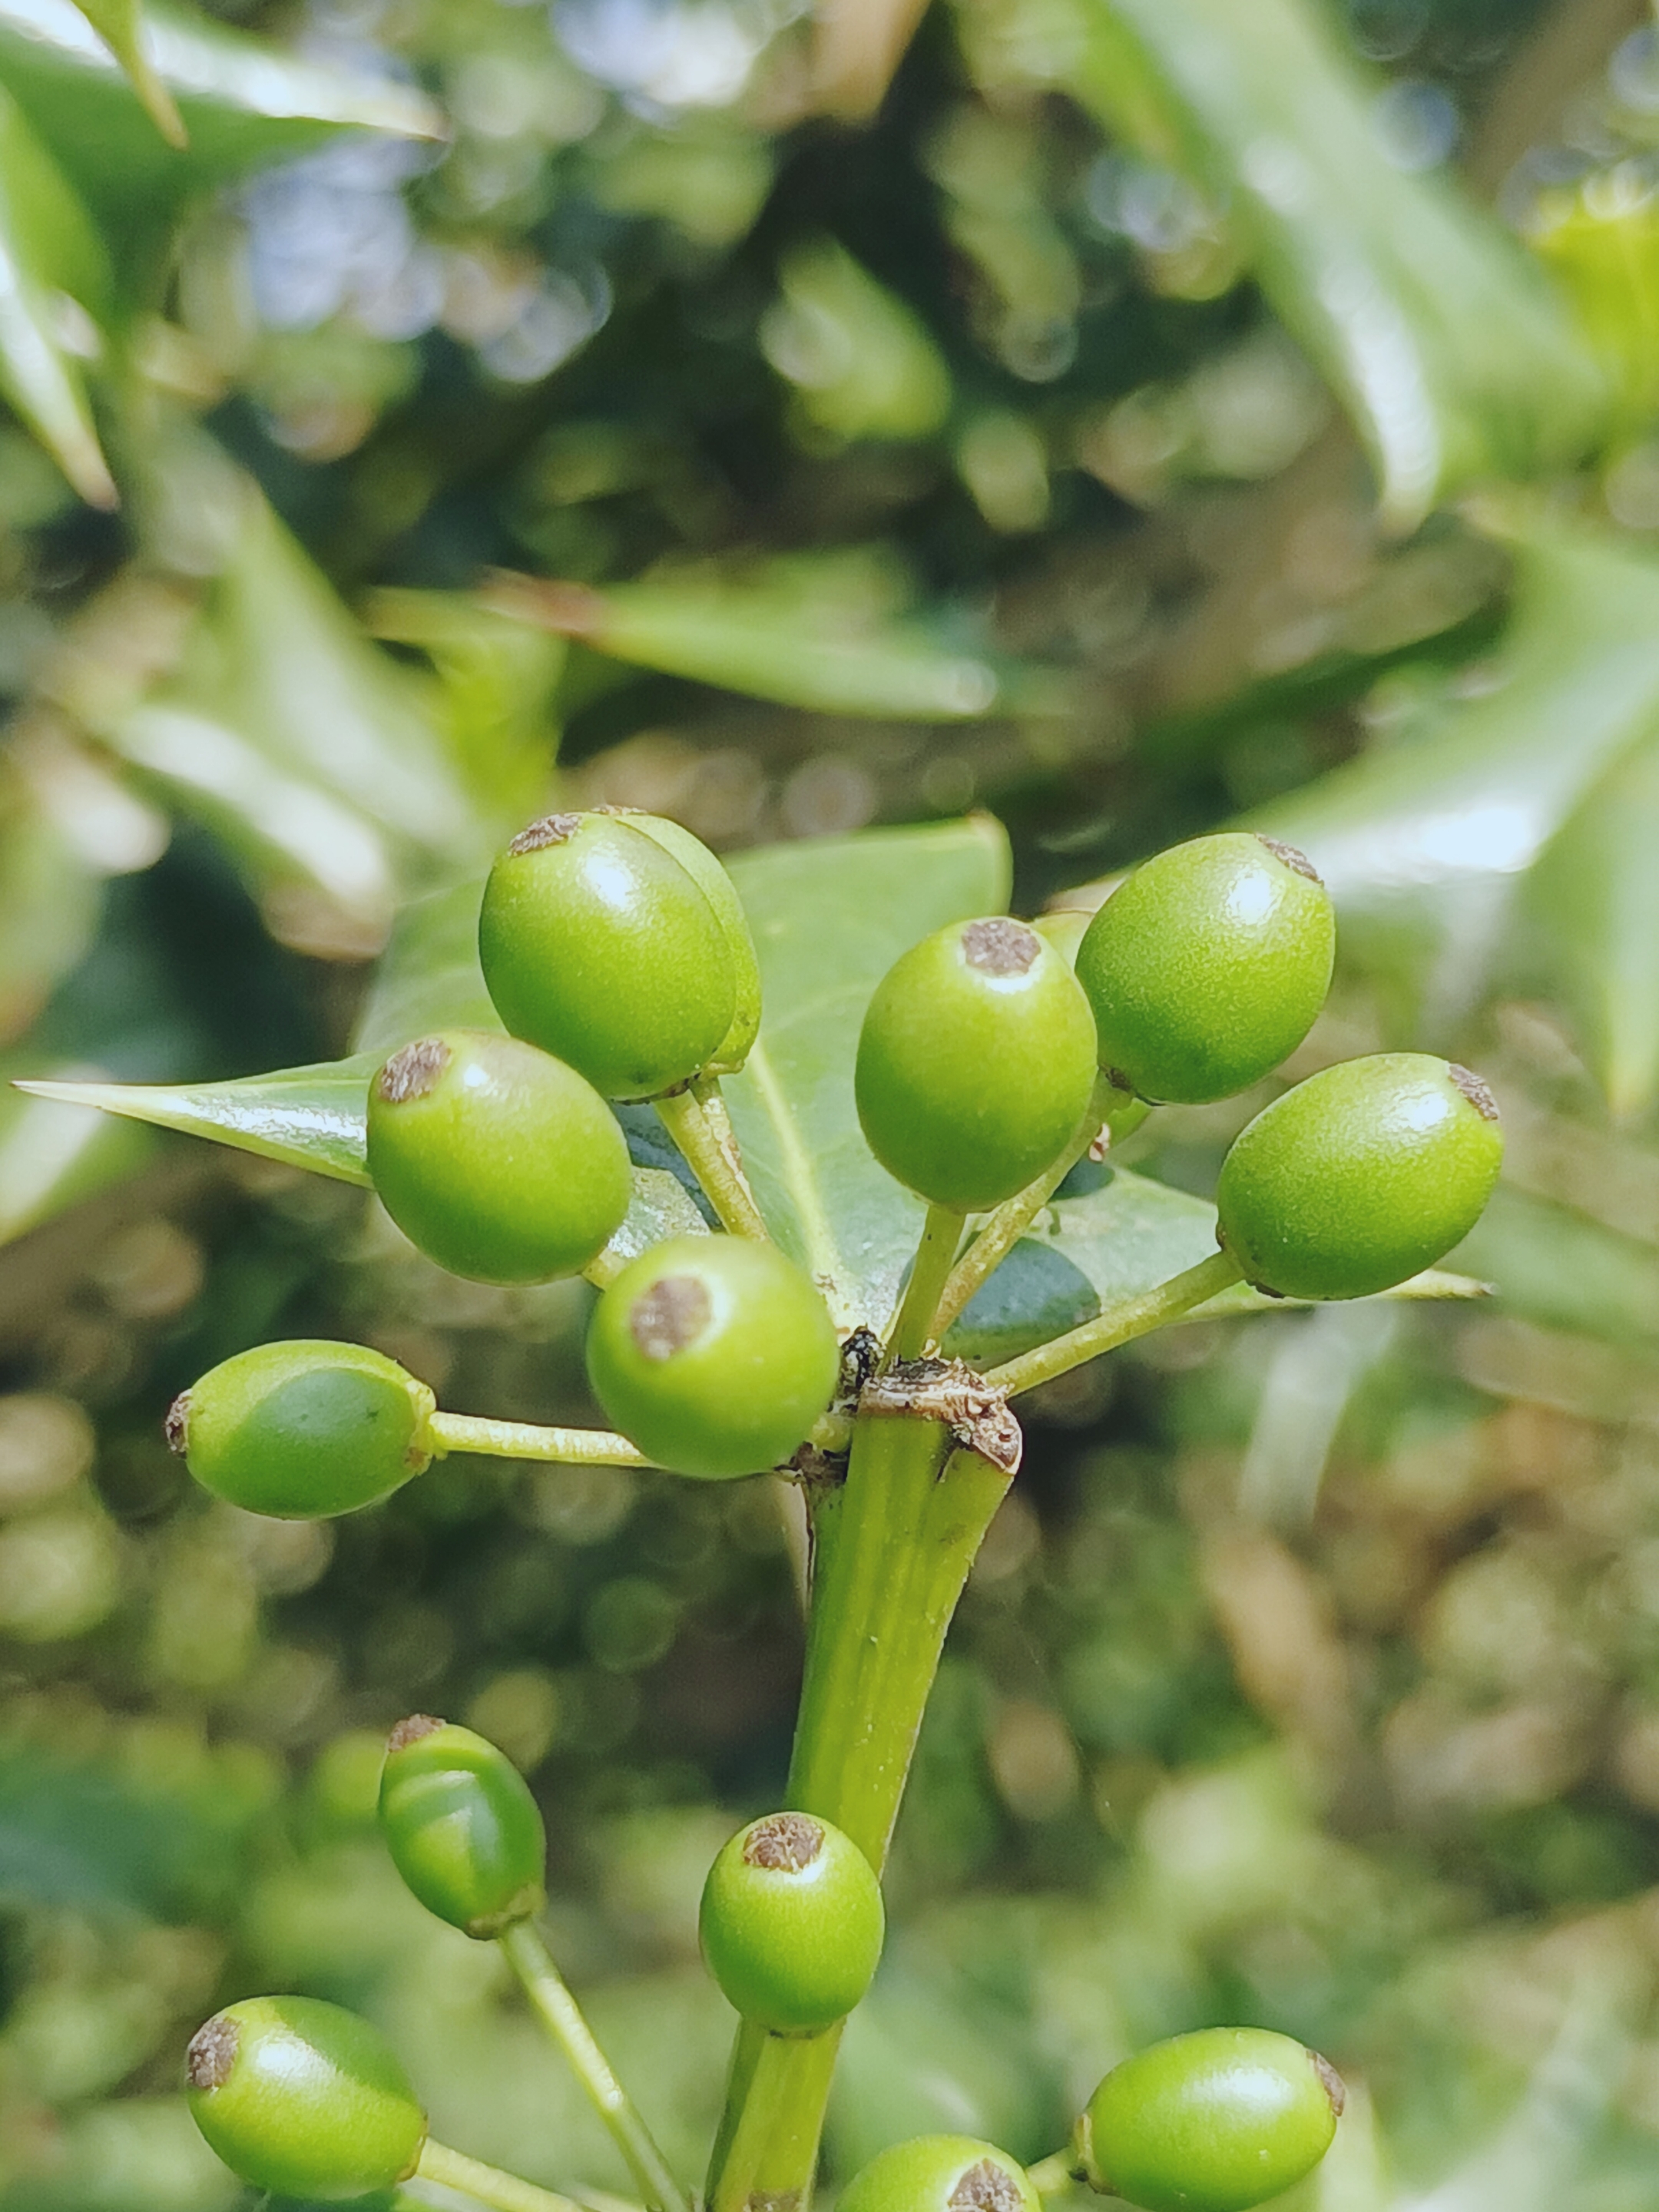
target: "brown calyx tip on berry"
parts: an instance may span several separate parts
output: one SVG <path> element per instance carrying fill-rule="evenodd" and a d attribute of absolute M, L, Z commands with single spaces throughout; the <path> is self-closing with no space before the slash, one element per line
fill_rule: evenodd
<path fill-rule="evenodd" d="M 1006 917 L 995 917 L 971 923 L 963 932 L 961 944 L 967 963 L 983 973 L 996 976 L 1020 975 L 1028 972 L 1042 951 L 1042 939 L 1023 922 Z"/>
<path fill-rule="evenodd" d="M 400 1104 L 428 1094 L 435 1086 L 451 1058 L 449 1048 L 439 1038 L 423 1038 L 410 1043 L 391 1056 L 378 1073 L 375 1085 L 379 1097 L 388 1104 Z"/>
<path fill-rule="evenodd" d="M 222 2086 L 231 2075 L 239 2044 L 238 2023 L 222 2014 L 214 2016 L 198 2029 L 188 2045 L 186 2054 L 186 2075 L 190 2087 L 199 2091 L 210 2091 Z"/>
<path fill-rule="evenodd" d="M 582 817 L 580 813 L 556 812 L 545 816 L 529 824 L 512 839 L 507 849 L 509 855 L 521 856 L 568 842 L 580 826 Z"/>
<path fill-rule="evenodd" d="M 696 1340 L 708 1324 L 712 1306 L 706 1285 L 696 1276 L 670 1276 L 660 1279 L 635 1301 L 629 1316 L 629 1330 L 642 1356 L 655 1362 L 664 1362 Z"/>
<path fill-rule="evenodd" d="M 1258 841 L 1284 865 L 1313 883 L 1322 885 L 1322 880 L 1309 859 L 1299 848 L 1283 842 L 1258 834 Z"/>
<path fill-rule="evenodd" d="M 169 1449 L 175 1455 L 183 1455 L 187 1449 L 188 1422 L 191 1393 L 186 1389 L 177 1395 L 167 1410 L 163 1425 L 164 1436 Z"/>
<path fill-rule="evenodd" d="M 1016 2181 L 1004 2168 L 990 2159 L 984 2159 L 968 2169 L 959 2179 L 948 2201 L 948 2212 L 1021 2212 L 1022 2197 Z"/>
<path fill-rule="evenodd" d="M 418 1713 L 408 1717 L 396 1724 L 388 1736 L 386 1748 L 388 1754 L 396 1753 L 448 1725 L 442 1718 Z"/>
<path fill-rule="evenodd" d="M 746 1864 L 770 1870 L 797 1874 L 815 1863 L 823 1846 L 824 1832 L 821 1824 L 805 1814 L 782 1811 L 756 1824 L 744 1844 L 743 1857 Z"/>
<path fill-rule="evenodd" d="M 1497 1123 L 1501 1117 L 1495 1097 L 1483 1079 L 1460 1064 L 1449 1063 L 1448 1072 L 1453 1084 L 1482 1118 Z"/>
<path fill-rule="evenodd" d="M 1346 2086 L 1341 2077 L 1326 2058 L 1317 2052 L 1310 2052 L 1310 2057 L 1315 2069 L 1327 2094 L 1334 2117 L 1340 2118 L 1345 2109 L 1346 2100 Z"/>

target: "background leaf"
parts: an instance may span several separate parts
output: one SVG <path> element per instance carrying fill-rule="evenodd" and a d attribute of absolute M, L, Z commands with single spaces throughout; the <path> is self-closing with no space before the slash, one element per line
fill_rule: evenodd
<path fill-rule="evenodd" d="M 172 95 L 149 58 L 143 10 L 138 0 L 75 0 L 79 8 L 120 63 L 156 128 L 169 144 L 182 150 L 188 143 L 187 135 Z"/>

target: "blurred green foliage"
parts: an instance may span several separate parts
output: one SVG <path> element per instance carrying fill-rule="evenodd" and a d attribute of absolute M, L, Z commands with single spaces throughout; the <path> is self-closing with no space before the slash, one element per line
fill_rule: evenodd
<path fill-rule="evenodd" d="M 1241 817 L 1306 844 L 1339 896 L 1344 980 L 1292 1074 L 1382 1042 L 1455 1048 L 1494 1079 L 1512 1134 L 1505 1188 L 1460 1262 L 1502 1290 L 1491 1306 L 1340 1309 L 1185 1328 L 1048 1389 L 957 1625 L 899 1832 L 891 1954 L 849 2037 L 830 2142 L 832 2180 L 902 2133 L 967 2129 L 1036 2155 L 1131 2045 L 1214 2020 L 1257 2021 L 1318 2042 L 1356 2087 L 1337 2149 L 1304 2212 L 1646 2212 L 1659 2188 L 1659 979 L 1656 960 L 1659 36 L 1638 1 L 952 0 L 910 33 L 911 9 L 833 0 L 813 23 L 778 0 L 322 0 L 186 10 L 0 1 L 0 1048 L 8 1076 L 178 1087 L 184 1127 L 209 1087 L 395 1042 L 432 988 L 472 992 L 462 884 L 547 796 L 670 811 L 742 863 L 752 897 L 811 864 L 798 841 L 994 808 L 1012 827 L 1017 905 L 1079 902 L 1157 844 Z M 360 1188 L 349 1079 L 258 1092 L 271 1142 L 242 1155 L 12 1091 L 0 1133 L 0 2212 L 229 2212 L 237 2191 L 198 2144 L 176 2091 L 184 2037 L 222 1998 L 283 1986 L 363 2006 L 394 2033 L 449 2140 L 563 2185 L 615 2186 L 608 2148 L 485 1955 L 403 1893 L 372 1829 L 380 1733 L 417 1704 L 489 1733 L 527 1769 L 550 1816 L 554 1942 L 674 2159 L 697 2169 L 718 2098 L 727 2018 L 695 1957 L 696 1899 L 714 1850 L 781 1786 L 799 1656 L 788 1539 L 768 1487 L 447 1462 L 376 1514 L 324 1528 L 259 1522 L 191 1492 L 159 1437 L 161 1409 L 203 1367 L 269 1333 L 351 1333 L 404 1359 L 459 1410 L 580 1419 L 582 1290 L 487 1291 L 416 1261 Z M 1069 1190 L 1018 1294 L 969 1317 L 1000 1353 L 1032 1303 L 1091 1295 L 1170 1236 L 1204 1241 L 1215 1164 L 1268 1087 L 1220 1108 L 1166 1112 Z M 979 896 L 997 888 L 992 842 L 945 830 Z"/>

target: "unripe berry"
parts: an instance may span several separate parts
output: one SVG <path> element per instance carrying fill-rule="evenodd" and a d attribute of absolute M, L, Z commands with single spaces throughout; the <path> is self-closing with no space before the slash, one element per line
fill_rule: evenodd
<path fill-rule="evenodd" d="M 431 1912 L 477 1939 L 489 1938 L 539 1911 L 544 1901 L 545 1835 L 540 1811 L 521 1774 L 498 1748 L 469 1729 L 418 1714 L 399 1723 L 389 1737 L 380 1789 L 379 1808 L 381 1828 L 392 1859 L 408 1887 Z"/>
<path fill-rule="evenodd" d="M 543 1282 L 577 1273 L 603 1249 L 625 1216 L 633 1186 L 626 1140 L 614 1115 L 592 1085 L 564 1063 L 514 1037 L 453 1030 L 419 1040 L 392 1055 L 368 1085 L 367 1162 L 376 1189 L 392 1217 L 422 1251 L 455 1274 L 502 1284 Z"/>
<path fill-rule="evenodd" d="M 699 1930 L 705 1960 L 725 1996 L 741 2014 L 781 2033 L 816 2033 L 845 2016 L 864 1998 L 879 1962 L 884 1934 L 884 1915 L 878 1880 L 858 1846 L 830 1823 L 798 1812 L 781 1812 L 755 1821 L 730 1839 L 714 1862 L 702 1894 Z"/>
<path fill-rule="evenodd" d="M 588 1377 L 610 1420 L 652 1460 L 684 1474 L 719 1479 L 763 1471 L 789 1457 L 828 1407 L 839 1381 L 839 1347 L 827 1310 L 811 1280 L 776 1248 L 732 1237 L 684 1237 L 657 1244 L 628 1265 L 602 1294 L 592 1320 L 586 1346 Z"/>
<path fill-rule="evenodd" d="M 490 871 L 478 927 L 481 963 L 491 997 L 507 1030 L 570 1064 L 608 1097 L 638 1098 L 660 1095 L 694 1077 L 709 1063 L 731 1028 L 738 992 L 726 937 L 702 890 L 664 846 L 625 820 L 592 813 L 550 815 L 521 832 Z"/>
<path fill-rule="evenodd" d="M 1281 1062 L 1306 1036 L 1328 991 L 1336 940 L 1329 896 L 1306 859 L 1293 848 L 1246 833 L 1225 833 L 1176 846 L 1143 864 L 1101 906 L 1079 947 L 1075 965 L 1097 1024 L 1099 1061 L 1121 1085 L 1154 1102 L 1200 1103 L 1219 1099 L 1249 1088 Z"/>
<path fill-rule="evenodd" d="M 678 860 L 704 893 L 723 933 L 732 961 L 736 997 L 731 1024 L 705 1069 L 712 1076 L 736 1073 L 743 1067 L 758 1035 L 762 1012 L 762 984 L 752 937 L 735 884 L 717 856 L 689 830 L 670 818 L 623 808 L 606 808 L 599 811 L 618 815 L 658 843 Z"/>
<path fill-rule="evenodd" d="M 1375 1295 L 1433 1265 L 1474 1227 L 1496 1182 L 1504 1151 L 1498 1108 L 1485 1084 L 1467 1070 L 1428 1055 L 1396 1053 L 1358 1059 L 1328 1068 L 1283 1095 L 1254 1120 L 1235 1141 L 1223 1164 L 1218 1187 L 1218 1237 L 1253 1285 L 1283 1296 L 1318 1301 Z"/>
<path fill-rule="evenodd" d="M 1078 2163 L 1091 2187 L 1152 2212 L 1243 2212 L 1281 2194 L 1317 2166 L 1331 2143 L 1345 2099 L 1342 2082 L 1327 2062 L 1290 2038 L 1262 2029 L 1210 2029 L 1152 2045 L 1121 2063 L 1103 2080 L 1078 2124 L 1074 2146 Z"/>
<path fill-rule="evenodd" d="M 414 2172 L 427 2135 L 427 2121 L 396 2054 L 368 2021 L 331 2003 L 301 1997 L 281 1996 L 245 2000 L 213 2016 L 194 2036 L 187 2053 L 188 2100 L 196 2123 L 212 2149 L 240 2177 L 258 2188 L 314 2201 L 346 2200 L 389 2188 Z"/>
<path fill-rule="evenodd" d="M 859 2172 L 838 2200 L 837 2212 L 1041 2212 L 1041 2200 L 1021 2166 L 994 2145 L 963 2136 L 929 2136 L 899 2143 L 881 2153 Z"/>
<path fill-rule="evenodd" d="M 1026 924 L 1006 916 L 951 924 L 905 952 L 878 986 L 865 1018 L 857 1054 L 855 1085 L 859 1117 L 872 1150 L 887 1171 L 931 1203 L 967 1212 L 993 1208 L 1050 1167 L 1077 1132 L 1094 1083 L 1096 1033 L 1086 1000 L 1063 956 Z"/>
<path fill-rule="evenodd" d="M 391 1359 L 365 1346 L 331 1340 L 297 1340 L 263 1344 L 222 1362 L 175 1400 L 166 1419 L 167 1439 L 202 1485 L 234 1505 L 266 1516 L 295 1519 L 333 1517 L 374 1503 L 425 1470 L 433 1455 L 426 1427 L 435 1406 L 432 1392 Z"/>

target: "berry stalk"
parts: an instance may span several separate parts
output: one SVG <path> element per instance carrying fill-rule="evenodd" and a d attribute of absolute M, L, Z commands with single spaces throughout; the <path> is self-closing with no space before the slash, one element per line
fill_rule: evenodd
<path fill-rule="evenodd" d="M 424 1436 L 436 1456 L 459 1452 L 543 1462 L 647 1468 L 656 1465 L 626 1438 L 615 1431 L 551 1426 L 434 1411 L 428 1418 Z"/>
<path fill-rule="evenodd" d="M 1012 1397 L 1055 1378 L 1121 1345 L 1170 1324 L 1242 1279 L 1242 1269 L 1231 1255 L 1223 1250 L 1150 1291 L 1109 1306 L 1086 1323 L 987 1372 L 985 1381 Z"/>
<path fill-rule="evenodd" d="M 706 1111 L 695 1086 L 655 1099 L 659 1116 L 690 1167 L 727 1233 L 765 1243 L 771 1239 L 736 1154 L 734 1139 L 730 1155 Z"/>
<path fill-rule="evenodd" d="M 915 1260 L 889 1338 L 885 1364 L 921 1358 L 939 1331 L 934 1316 L 959 1243 L 964 1217 L 959 1209 L 930 1202 Z"/>
<path fill-rule="evenodd" d="M 1142 1103 L 1140 1113 L 1130 1119 L 1129 1109 L 1137 1103 L 1101 1073 L 1076 1136 L 1052 1166 L 990 1215 L 947 1279 L 937 1310 L 934 1330 L 941 1338 L 1019 1240 L 1072 1170 L 1094 1145 L 1103 1127 L 1115 1111 L 1126 1133 L 1149 1111 Z"/>
<path fill-rule="evenodd" d="M 526 1919 L 503 1930 L 497 1941 L 536 2014 L 566 2059 L 637 2180 L 651 2212 L 690 2212 L 690 2205 L 638 2111 L 611 2068 L 537 1928 Z"/>
<path fill-rule="evenodd" d="M 1044 2197 L 1064 2194 L 1074 2186 L 1073 2155 L 1069 2151 L 1062 2150 L 1054 2153 L 1026 2169 L 1028 2179 L 1039 2196 Z"/>
<path fill-rule="evenodd" d="M 583 2212 L 574 2201 L 453 2150 L 428 2138 L 422 2148 L 415 2176 L 456 2191 L 498 2212 Z"/>

